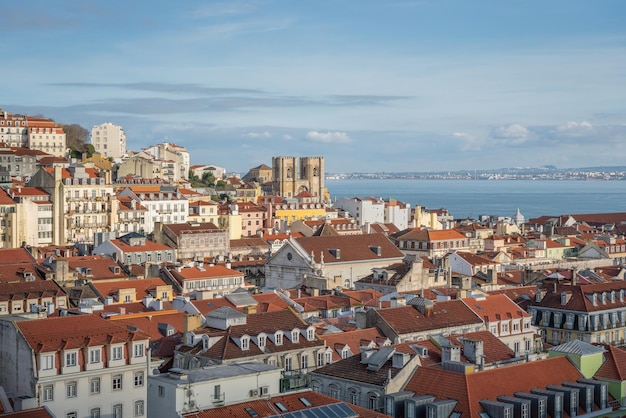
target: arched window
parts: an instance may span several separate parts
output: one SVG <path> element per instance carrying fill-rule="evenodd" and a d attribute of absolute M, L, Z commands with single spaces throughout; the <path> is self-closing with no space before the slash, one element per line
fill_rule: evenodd
<path fill-rule="evenodd" d="M 371 392 L 368 395 L 368 408 L 372 410 L 378 410 L 379 406 L 379 396 L 377 393 Z"/>

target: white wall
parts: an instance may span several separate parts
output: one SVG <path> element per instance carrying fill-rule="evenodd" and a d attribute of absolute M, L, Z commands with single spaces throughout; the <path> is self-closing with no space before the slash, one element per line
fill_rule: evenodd
<path fill-rule="evenodd" d="M 267 387 L 267 393 L 266 397 L 278 395 L 280 391 L 281 368 L 258 363 L 246 363 L 235 365 L 221 365 L 206 369 L 185 371 L 186 375 L 182 378 L 169 373 L 149 377 L 148 388 L 148 402 L 150 406 L 149 418 L 167 418 L 176 417 L 179 413 L 213 408 L 258 399 L 263 396 L 251 396 L 250 391 L 263 387 Z M 219 384 L 219 393 L 224 395 L 222 399 L 214 399 L 215 388 Z"/>

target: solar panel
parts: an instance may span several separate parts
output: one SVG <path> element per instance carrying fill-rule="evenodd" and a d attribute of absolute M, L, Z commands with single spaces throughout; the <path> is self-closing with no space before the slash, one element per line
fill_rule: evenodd
<path fill-rule="evenodd" d="M 358 414 L 351 409 L 347 404 L 341 402 L 333 404 L 314 407 L 302 410 L 284 413 L 285 414 L 279 415 L 284 418 L 357 418 Z M 280 417 L 277 415 L 269 418 L 275 418 Z M 301 400 L 307 398 L 300 398 Z"/>

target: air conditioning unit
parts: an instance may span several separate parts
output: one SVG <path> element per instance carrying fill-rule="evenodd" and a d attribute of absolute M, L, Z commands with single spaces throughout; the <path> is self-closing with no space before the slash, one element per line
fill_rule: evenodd
<path fill-rule="evenodd" d="M 261 395 L 267 395 L 269 392 L 269 387 L 267 386 L 263 386 L 259 388 L 259 391 Z"/>
<path fill-rule="evenodd" d="M 259 396 L 259 389 L 254 389 L 250 390 L 250 397 L 254 397 Z"/>

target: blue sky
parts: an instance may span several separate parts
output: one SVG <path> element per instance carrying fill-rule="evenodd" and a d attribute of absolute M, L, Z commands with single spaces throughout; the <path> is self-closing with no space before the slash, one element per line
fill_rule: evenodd
<path fill-rule="evenodd" d="M 11 113 L 41 114 L 63 124 L 77 123 L 87 128 L 109 121 L 125 128 L 129 149 L 137 150 L 164 140 L 186 146 L 193 164 L 214 164 L 240 174 L 279 155 L 324 155 L 327 172 L 430 171 L 552 165 L 560 168 L 626 164 L 626 1 L 516 1 L 446 0 L 402 1 L 339 0 L 293 1 L 152 1 L 24 0 L 5 4 L 0 15 L 0 49 L 3 58 L 0 107 Z"/>

